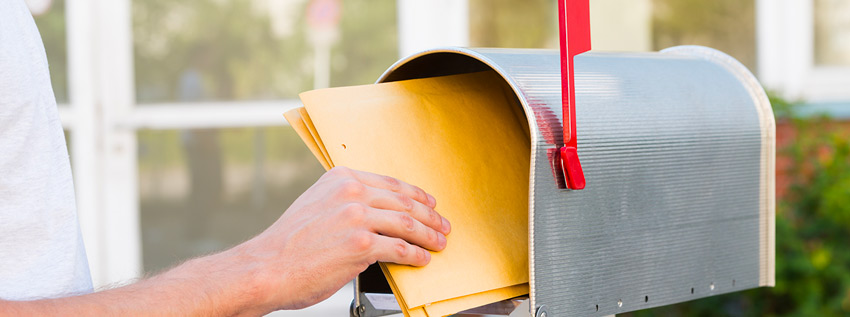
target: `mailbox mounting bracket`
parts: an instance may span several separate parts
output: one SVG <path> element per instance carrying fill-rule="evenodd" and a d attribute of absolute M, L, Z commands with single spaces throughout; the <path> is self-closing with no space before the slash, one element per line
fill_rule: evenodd
<path fill-rule="evenodd" d="M 589 11 L 589 0 L 559 0 L 560 63 L 561 69 L 561 76 L 563 119 L 563 130 L 564 146 L 558 151 L 559 157 L 554 162 L 560 162 L 561 168 L 566 179 L 566 187 L 573 190 L 579 190 L 585 188 L 585 180 L 583 170 L 580 163 L 577 150 L 575 83 L 574 78 L 574 56 L 591 50 Z"/>

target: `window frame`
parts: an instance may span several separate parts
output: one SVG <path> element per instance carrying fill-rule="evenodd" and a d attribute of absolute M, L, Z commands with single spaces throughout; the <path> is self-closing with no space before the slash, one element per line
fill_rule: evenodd
<path fill-rule="evenodd" d="M 143 130 L 288 126 L 282 114 L 289 109 L 302 106 L 298 99 L 258 101 L 184 102 L 147 103 L 139 108 L 135 94 L 132 15 L 132 0 L 65 0 L 68 71 L 68 103 L 59 105 L 58 109 L 63 127 L 70 132 L 70 150 L 78 214 L 95 289 L 138 278 L 143 275 L 138 183 L 137 131 Z M 449 24 L 465 30 L 468 24 L 467 1 L 446 0 L 436 1 L 428 11 L 432 15 L 423 19 L 421 5 L 411 5 L 413 0 L 398 0 L 398 20 L 424 24 L 445 23 L 445 10 L 461 10 L 464 14 L 453 14 Z M 428 45 L 467 45 L 468 32 L 458 32 L 449 28 L 436 29 L 408 23 L 399 29 L 400 38 L 432 38 Z M 412 44 L 400 43 L 399 52 L 412 50 Z"/>
<path fill-rule="evenodd" d="M 773 90 L 785 97 L 792 100 L 802 99 L 806 102 L 816 103 L 827 102 L 850 102 L 850 66 L 817 65 L 814 56 L 815 42 L 814 0 L 756 0 L 756 8 L 758 63 L 758 76 L 766 88 Z"/>

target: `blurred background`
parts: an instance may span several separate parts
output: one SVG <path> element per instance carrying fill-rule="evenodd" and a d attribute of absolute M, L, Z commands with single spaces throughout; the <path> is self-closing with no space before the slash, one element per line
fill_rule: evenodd
<path fill-rule="evenodd" d="M 164 270 L 188 258 L 230 247 L 261 232 L 324 172 L 281 115 L 299 104 L 297 93 L 316 88 L 373 83 L 395 60 L 422 49 L 444 45 L 502 47 L 557 48 L 557 3 L 553 0 L 184 0 L 27 0 L 45 43 L 53 83 L 71 155 L 80 218 L 96 288 Z M 595 51 L 652 51 L 686 43 L 714 47 L 739 59 L 768 87 L 778 122 L 777 286 L 634 313 L 638 315 L 850 315 L 850 122 L 850 0 L 591 0 L 592 42 Z M 331 299 L 306 311 L 279 314 L 298 316 L 345 316 L 353 293 L 349 285 Z"/>

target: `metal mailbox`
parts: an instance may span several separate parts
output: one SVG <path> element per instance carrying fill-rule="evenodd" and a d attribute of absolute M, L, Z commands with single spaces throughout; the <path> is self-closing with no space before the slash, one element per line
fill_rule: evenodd
<path fill-rule="evenodd" d="M 708 47 L 678 46 L 655 53 L 585 53 L 574 58 L 578 150 L 586 180 L 585 190 L 560 189 L 557 182 L 564 180 L 556 155 L 563 142 L 561 79 L 558 50 L 483 49 L 448 48 L 425 51 L 398 61 L 377 82 L 386 82 L 491 70 L 498 72 L 512 89 L 528 120 L 532 146 L 528 203 L 530 295 L 511 316 L 565 316 L 608 315 L 687 301 L 699 298 L 774 284 L 774 206 L 775 124 L 768 98 L 754 76 L 734 58 Z M 372 267 L 357 278 L 351 315 L 380 316 L 394 311 L 376 308 L 365 295 L 390 292 L 379 268 Z"/>

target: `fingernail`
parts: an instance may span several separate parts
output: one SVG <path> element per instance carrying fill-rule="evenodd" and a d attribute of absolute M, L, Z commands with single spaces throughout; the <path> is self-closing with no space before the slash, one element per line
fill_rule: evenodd
<path fill-rule="evenodd" d="M 433 195 L 427 194 L 429 201 L 430 206 L 433 208 L 436 206 L 436 199 L 432 196 Z"/>
<path fill-rule="evenodd" d="M 447 219 L 443 217 L 442 218 L 442 232 L 447 235 L 448 234 L 451 232 L 451 225 Z"/>
<path fill-rule="evenodd" d="M 444 249 L 445 248 L 447 244 L 447 240 L 445 236 L 441 234 L 439 234 L 439 242 L 440 250 Z"/>

